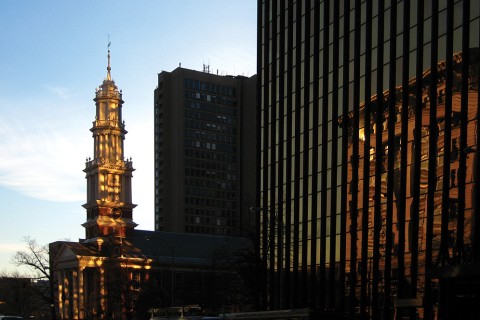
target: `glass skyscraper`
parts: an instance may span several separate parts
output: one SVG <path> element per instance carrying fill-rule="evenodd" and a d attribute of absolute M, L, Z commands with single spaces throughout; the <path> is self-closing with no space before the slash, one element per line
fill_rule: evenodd
<path fill-rule="evenodd" d="M 257 200 L 258 247 L 264 282 L 261 302 L 269 309 L 313 307 L 367 319 L 415 318 L 470 319 L 480 304 L 480 207 L 474 203 L 480 198 L 479 182 L 478 117 L 480 9 L 478 1 L 407 1 L 354 0 L 350 1 L 278 1 L 258 0 L 258 112 L 259 160 Z"/>

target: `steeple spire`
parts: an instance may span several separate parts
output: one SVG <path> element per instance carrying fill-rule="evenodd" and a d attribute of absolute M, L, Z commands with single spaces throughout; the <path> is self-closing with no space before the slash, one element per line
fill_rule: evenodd
<path fill-rule="evenodd" d="M 109 40 L 108 45 L 108 56 L 107 54 L 108 59 L 107 74 L 107 80 L 111 81 L 112 80 L 110 70 L 111 72 L 110 61 L 110 47 L 111 43 Z"/>

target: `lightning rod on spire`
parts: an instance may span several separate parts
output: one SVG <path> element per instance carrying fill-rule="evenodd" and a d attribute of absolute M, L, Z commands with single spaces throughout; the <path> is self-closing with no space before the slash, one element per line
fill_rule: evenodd
<path fill-rule="evenodd" d="M 108 53 L 107 58 L 108 56 L 107 74 L 107 80 L 111 80 L 111 76 L 110 72 L 111 68 L 110 65 L 110 48 L 111 44 L 110 37 L 108 34 L 108 46 L 107 44 Z"/>

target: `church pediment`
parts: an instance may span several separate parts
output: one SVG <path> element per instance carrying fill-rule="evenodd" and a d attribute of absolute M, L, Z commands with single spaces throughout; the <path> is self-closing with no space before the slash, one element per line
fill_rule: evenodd
<path fill-rule="evenodd" d="M 78 259 L 76 254 L 72 248 L 69 242 L 64 242 L 56 254 L 54 259 L 56 266 L 56 268 L 63 268 L 67 265 L 73 266 L 78 264 Z"/>
<path fill-rule="evenodd" d="M 90 243 L 64 242 L 59 249 L 55 255 L 54 259 L 56 268 L 61 269 L 69 267 L 73 267 L 87 264 L 88 265 L 92 264 L 88 261 L 99 261 L 105 259 L 104 254 L 99 250 L 95 244 Z M 97 265 L 99 263 L 94 263 Z"/>

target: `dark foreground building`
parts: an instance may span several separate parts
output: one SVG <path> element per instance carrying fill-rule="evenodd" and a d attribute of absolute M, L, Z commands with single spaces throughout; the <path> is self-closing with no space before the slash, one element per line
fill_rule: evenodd
<path fill-rule="evenodd" d="M 171 72 L 162 71 L 158 76 L 158 85 L 154 92 L 155 107 L 155 150 L 155 230 L 160 231 L 182 232 L 221 235 L 240 235 L 248 231 L 250 224 L 248 208 L 254 205 L 255 186 L 255 117 L 256 77 L 224 76 L 209 73 L 207 67 L 201 72 L 178 67 Z"/>
<path fill-rule="evenodd" d="M 259 138 L 258 211 L 260 261 L 265 269 L 262 302 L 269 309 L 313 307 L 368 319 L 415 318 L 474 319 L 480 310 L 480 208 L 475 200 L 480 199 L 479 182 L 478 118 L 479 25 L 480 7 L 476 1 L 258 1 Z"/>
<path fill-rule="evenodd" d="M 0 276 L 0 315 L 11 315 L 20 316 L 26 319 L 51 319 L 50 303 L 43 298 L 48 296 L 49 290 L 48 281 L 18 277 L 10 277 Z"/>

